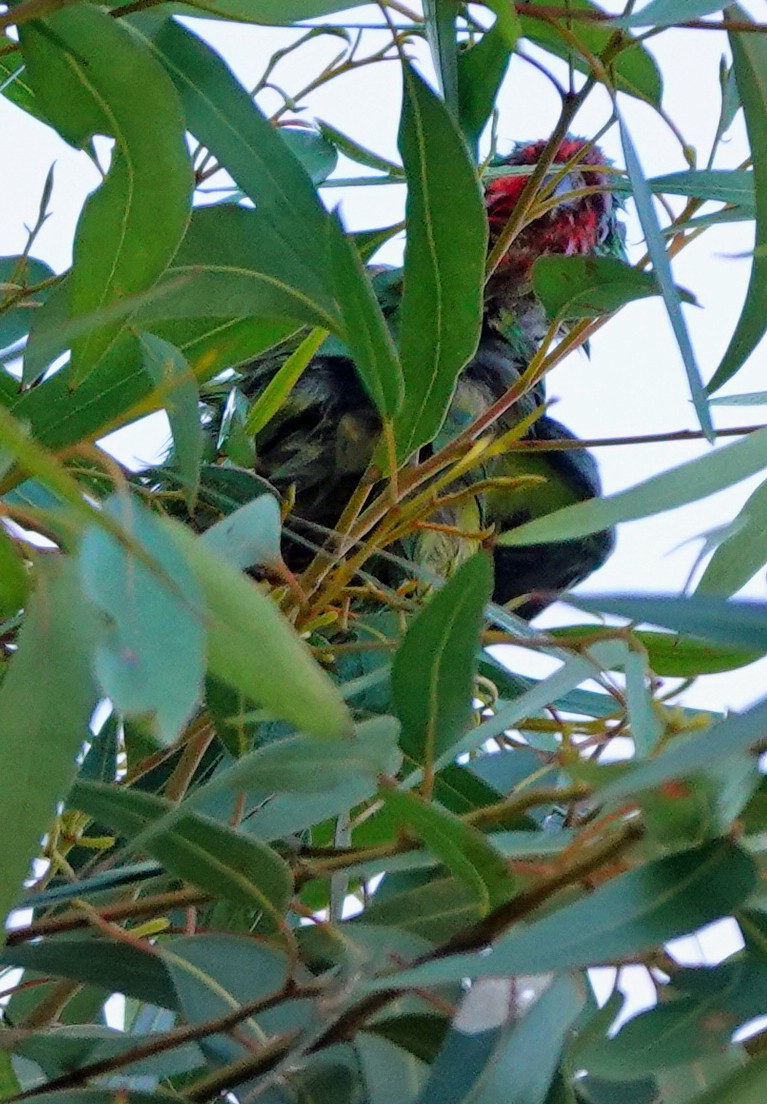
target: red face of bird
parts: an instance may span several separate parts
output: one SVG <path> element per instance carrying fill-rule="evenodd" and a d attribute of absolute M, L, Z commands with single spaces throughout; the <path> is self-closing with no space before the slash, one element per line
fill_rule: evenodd
<path fill-rule="evenodd" d="M 568 195 L 584 188 L 606 187 L 611 177 L 602 170 L 608 163 L 602 152 L 582 139 L 567 137 L 561 144 L 555 156 L 548 179 L 556 174 L 557 168 L 577 158 L 577 163 L 556 182 L 549 198 L 563 197 L 559 203 L 524 227 L 512 243 L 499 266 L 510 274 L 509 269 L 520 275 L 525 273 L 537 257 L 550 253 L 567 255 L 600 252 L 610 234 L 616 232 L 615 203 L 609 190 L 582 196 Z M 530 175 L 498 176 L 486 186 L 485 195 L 492 246 L 513 212 Z M 542 140 L 519 146 L 503 163 L 510 166 L 535 166 L 547 143 Z"/>

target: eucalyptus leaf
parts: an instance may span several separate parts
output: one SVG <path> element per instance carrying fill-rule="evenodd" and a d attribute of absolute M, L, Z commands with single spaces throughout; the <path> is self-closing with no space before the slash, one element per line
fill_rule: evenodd
<path fill-rule="evenodd" d="M 369 988 L 375 991 L 392 987 L 430 986 L 467 977 L 476 978 L 568 970 L 614 961 L 643 952 L 731 913 L 754 890 L 755 869 L 749 856 L 728 841 L 718 841 L 671 857 L 663 858 L 623 874 L 600 886 L 590 895 L 554 911 L 497 940 L 491 953 L 467 953 L 450 955 L 371 982 Z"/>
<path fill-rule="evenodd" d="M 435 436 L 445 416 L 458 373 L 476 349 L 482 316 L 482 291 L 487 241 L 487 224 L 477 176 L 457 126 L 446 108 L 411 67 L 404 68 L 404 105 L 398 141 L 408 182 L 407 220 L 408 224 L 399 346 L 406 398 L 394 424 L 398 456 L 403 459 Z"/>
<path fill-rule="evenodd" d="M 106 504 L 107 514 L 122 525 L 126 534 L 139 542 L 149 561 L 147 565 L 112 534 L 95 525 L 85 533 L 80 556 L 81 570 L 87 594 L 110 619 L 96 652 L 96 668 L 101 684 L 118 709 L 129 714 L 154 714 L 159 737 L 165 744 L 175 741 L 199 701 L 205 665 L 205 635 L 203 593 L 193 571 L 157 519 L 135 500 L 115 494 Z"/>
<path fill-rule="evenodd" d="M 83 149 L 97 133 L 111 136 L 116 146 L 111 165 L 102 185 L 87 200 L 77 225 L 70 293 L 71 311 L 76 316 L 104 308 L 122 297 L 148 289 L 163 272 L 182 239 L 189 219 L 193 179 L 178 96 L 164 71 L 124 25 L 96 7 L 76 7 L 50 15 L 43 23 L 20 26 L 20 37 L 27 73 L 38 103 L 66 140 Z M 73 385 L 83 381 L 120 331 L 119 323 L 93 331 L 73 344 Z M 136 110 L 135 89 L 140 85 L 143 110 L 151 113 L 152 126 L 146 126 L 144 113 Z"/>
<path fill-rule="evenodd" d="M 48 830 L 56 812 L 56 803 L 64 798 L 76 774 L 76 757 L 90 734 L 88 724 L 98 697 L 91 670 L 91 658 L 97 632 L 97 613 L 82 597 L 73 563 L 66 560 L 38 565 L 36 585 L 16 651 L 0 685 L 0 769 L 4 777 L 12 781 L 4 803 L 4 814 L 12 828 L 7 835 L 0 862 L 0 915 L 5 915 L 21 895 L 23 881 L 33 858 L 38 854 L 40 836 Z"/>
<path fill-rule="evenodd" d="M 723 357 L 707 387 L 708 392 L 715 391 L 736 374 L 763 336 L 767 326 L 767 45 L 761 35 L 730 33 L 729 38 L 733 56 L 733 67 L 739 95 L 743 106 L 753 165 L 755 200 L 756 230 L 751 275 L 740 317 Z M 724 11 L 729 19 L 748 21 L 748 15 L 738 5 L 730 5 Z"/>

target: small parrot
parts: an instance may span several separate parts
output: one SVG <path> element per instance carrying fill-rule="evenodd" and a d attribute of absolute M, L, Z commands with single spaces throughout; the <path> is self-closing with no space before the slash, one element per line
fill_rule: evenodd
<path fill-rule="evenodd" d="M 475 354 L 462 371 L 442 429 L 420 458 L 445 445 L 517 382 L 549 330 L 545 311 L 531 288 L 532 263 L 543 254 L 623 256 L 623 230 L 601 150 L 569 135 L 559 146 L 552 171 L 581 153 L 581 162 L 558 181 L 552 194 L 564 200 L 520 230 L 486 287 L 482 334 Z M 351 358 L 342 343 L 331 336 L 311 362 L 279 412 L 257 437 L 257 472 L 283 493 L 293 488 L 295 517 L 333 529 L 372 457 L 380 436 L 381 421 L 360 381 Z M 444 579 L 484 541 L 556 509 L 601 494 L 597 463 L 584 449 L 543 452 L 507 450 L 441 492 L 451 501 L 426 518 L 428 524 L 409 535 L 395 551 Z M 611 529 L 582 539 L 526 547 L 493 547 L 495 578 L 493 600 L 502 604 L 521 599 L 514 611 L 528 619 L 604 563 L 614 545 Z M 491 248 L 514 209 L 528 176 L 495 174 L 485 189 Z M 496 439 L 545 406 L 545 387 L 541 381 L 498 420 L 492 431 Z M 401 269 L 376 270 L 372 280 L 385 315 L 395 324 L 401 286 Z M 259 396 L 280 364 L 271 357 L 243 369 L 238 385 L 249 397 Z M 524 435 L 529 440 L 576 440 L 566 427 L 541 412 Z M 494 167 L 535 165 L 547 143 L 540 141 L 521 144 Z M 295 571 L 306 566 L 306 551 L 297 546 L 285 550 L 286 563 Z M 578 198 L 565 194 L 596 185 L 602 190 Z M 471 485 L 481 483 L 481 489 L 471 494 Z"/>

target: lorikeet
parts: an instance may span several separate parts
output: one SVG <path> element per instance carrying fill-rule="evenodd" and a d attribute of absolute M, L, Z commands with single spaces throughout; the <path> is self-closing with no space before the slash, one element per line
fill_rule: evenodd
<path fill-rule="evenodd" d="M 561 166 L 582 152 L 581 163 L 558 181 L 553 194 L 566 197 L 559 204 L 522 228 L 487 285 L 482 335 L 475 355 L 462 371 L 444 425 L 430 450 L 444 445 L 517 382 L 549 328 L 543 308 L 532 291 L 530 273 L 534 260 L 544 254 L 623 254 L 623 230 L 612 194 L 606 190 L 569 200 L 565 194 L 586 187 L 609 186 L 602 152 L 579 139 L 568 137 L 561 145 L 554 161 Z M 278 414 L 257 438 L 257 471 L 280 490 L 295 489 L 294 516 L 332 529 L 373 455 L 381 429 L 379 418 L 360 382 L 346 348 L 331 337 L 316 355 Z M 499 534 L 562 506 L 599 495 L 601 488 L 595 460 L 583 450 L 540 452 L 507 451 L 464 478 L 463 487 L 483 481 L 480 491 L 459 495 L 427 519 L 442 528 L 420 529 L 395 550 L 443 578 L 479 546 L 483 530 Z M 554 594 L 582 580 L 605 561 L 613 545 L 611 530 L 581 539 L 526 548 L 496 547 L 494 600 L 501 603 L 533 594 L 517 611 L 529 618 L 547 605 Z M 491 246 L 514 208 L 528 179 L 527 175 L 494 176 L 485 191 Z M 541 407 L 546 399 L 542 382 L 524 396 L 494 425 L 496 438 Z M 395 326 L 402 272 L 383 269 L 373 279 L 384 312 Z M 278 366 L 272 359 L 246 367 L 239 385 L 250 397 L 259 395 Z M 525 434 L 527 439 L 574 439 L 566 428 L 542 413 Z M 535 165 L 545 145 L 543 141 L 519 145 L 500 165 Z M 296 569 L 305 565 L 305 551 L 286 547 L 285 560 Z M 508 485 L 518 476 L 539 476 L 523 485 Z M 502 483 L 488 489 L 487 481 L 501 478 Z M 443 494 L 463 489 L 450 486 Z"/>

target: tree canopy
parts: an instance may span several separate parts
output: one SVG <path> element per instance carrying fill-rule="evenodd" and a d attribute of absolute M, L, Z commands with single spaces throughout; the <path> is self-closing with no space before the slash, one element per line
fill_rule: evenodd
<path fill-rule="evenodd" d="M 0 258 L 0 757 L 4 828 L 0 859 L 0 911 L 8 920 L 0 956 L 0 1097 L 86 1104 L 264 1100 L 270 1104 L 762 1104 L 767 1034 L 754 1021 L 767 1014 L 767 916 L 760 881 L 767 826 L 763 773 L 767 697 L 730 716 L 690 709 L 681 693 L 696 678 L 741 668 L 767 653 L 767 604 L 736 595 L 767 563 L 763 482 L 734 519 L 707 537 L 705 570 L 685 593 L 566 595 L 583 617 L 575 626 L 536 628 L 524 603 L 493 603 L 493 554 L 580 547 L 595 536 L 767 473 L 767 425 L 617 493 L 557 500 L 527 520 L 492 513 L 458 527 L 460 510 L 538 481 L 540 457 L 581 448 L 576 437 L 541 432 L 548 375 L 632 301 L 655 295 L 669 315 L 701 440 L 716 443 L 721 406 L 764 406 L 767 392 L 737 394 L 737 377 L 767 331 L 767 25 L 710 0 L 655 0 L 615 15 L 586 0 L 531 3 L 386 0 L 361 12 L 338 0 L 137 0 L 118 6 L 59 0 L 23 0 L 1 15 L 0 93 L 95 162 L 101 175 L 77 219 L 71 269 L 54 273 L 35 248 L 50 211 L 52 176 L 40 181 L 40 214 L 22 254 Z M 538 257 L 528 279 L 545 319 L 500 398 L 447 432 L 462 374 L 479 348 L 487 293 L 508 249 L 546 212 L 608 192 L 638 218 L 644 241 L 629 254 L 569 250 Z M 332 530 L 300 523 L 301 474 L 276 488 L 260 457 L 323 356 L 352 363 L 371 418 L 342 429 L 372 428 L 359 472 L 339 444 L 342 418 L 327 427 L 338 463 L 354 475 Z M 745 301 L 715 372 L 702 378 L 684 313 L 696 290 L 677 287 L 671 264 L 678 253 L 722 223 L 749 223 L 755 234 Z M 719 34 L 726 54 L 717 82 L 721 110 L 710 152 L 691 150 L 666 109 L 654 44 L 681 27 L 688 36 Z M 380 67 L 382 95 L 403 96 L 395 161 L 305 110 L 313 92 L 371 65 Z M 560 115 L 530 163 L 508 166 L 497 147 L 499 93 L 510 65 L 545 74 L 559 97 Z M 294 29 L 252 90 L 245 87 L 207 38 L 205 20 Z M 371 190 L 391 181 L 407 187 L 405 222 L 350 230 L 322 198 L 329 186 Z M 682 145 L 688 168 L 647 179 L 625 114 L 631 100 L 644 104 Z M 161 463 L 137 472 L 118 462 L 100 441 L 162 409 L 173 440 Z M 736 919 L 744 946 L 716 966 L 683 964 L 672 942 L 727 916 Z M 658 1002 L 614 1031 L 624 965 L 644 968 Z M 487 228 L 482 189 L 511 171 L 524 179 L 514 207 Z M 565 162 L 560 152 L 591 95 L 608 93 L 608 116 Z M 445 576 L 411 551 L 425 535 L 465 541 Z M 588 158 L 607 132 L 618 135 L 622 157 L 595 186 Z M 729 168 L 723 141 L 741 111 L 752 154 Z M 281 88 L 279 63 L 295 54 L 308 58 L 303 88 Z M 403 238 L 404 272 L 381 277 L 376 251 Z M 600 1009 L 587 971 L 615 966 L 614 992 Z M 550 675 L 526 675 L 519 654 L 545 656 Z M 311 69 L 320 36 L 333 36 L 337 55 Z M 512 477 L 491 466 L 498 455 L 517 457 Z M 501 419 L 527 400 L 524 419 L 510 426 Z M 262 108 L 265 88 L 281 99 L 271 116 Z"/>

